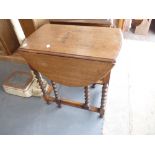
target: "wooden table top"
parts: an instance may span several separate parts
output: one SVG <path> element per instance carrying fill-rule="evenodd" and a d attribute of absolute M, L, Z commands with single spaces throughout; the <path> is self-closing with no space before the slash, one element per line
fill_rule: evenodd
<path fill-rule="evenodd" d="M 51 55 L 62 56 L 71 57 L 75 57 L 92 60 L 106 61 L 110 61 L 115 62 L 115 60 L 120 50 L 122 42 L 122 34 L 120 29 L 116 28 L 96 27 L 82 26 L 64 25 L 50 24 L 46 24 L 37 30 L 33 33 L 26 39 L 25 40 L 19 49 L 19 51 L 38 53 L 46 54 Z"/>

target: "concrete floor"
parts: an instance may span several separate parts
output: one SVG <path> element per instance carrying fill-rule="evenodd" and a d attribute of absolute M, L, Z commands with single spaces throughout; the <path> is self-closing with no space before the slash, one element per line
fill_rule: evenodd
<path fill-rule="evenodd" d="M 154 68 L 155 64 L 155 46 L 154 42 L 133 40 L 125 39 L 123 45 L 121 52 L 118 58 L 116 66 L 113 70 L 111 77 L 111 80 L 109 88 L 108 101 L 106 107 L 106 111 L 103 132 L 105 134 L 155 134 L 155 81 L 154 83 L 155 76 L 155 72 Z"/>
<path fill-rule="evenodd" d="M 103 119 L 98 118 L 99 114 L 63 105 L 64 106 L 60 109 L 57 108 L 56 104 L 49 105 L 45 104 L 41 98 L 37 97 L 24 98 L 8 94 L 4 92 L 1 86 L 4 80 L 12 71 L 19 70 L 29 71 L 28 66 L 19 64 L 12 63 L 10 62 L 0 61 L 0 134 L 43 134 L 66 135 L 70 135 L 74 134 L 77 135 L 81 135 L 102 134 L 103 126 Z M 58 86 L 61 97 L 72 99 L 74 100 L 83 101 L 84 97 L 83 96 L 83 88 L 73 88 L 61 86 Z M 97 86 L 95 89 L 91 89 L 91 101 L 99 105 L 100 99 L 100 95 L 101 87 Z"/>

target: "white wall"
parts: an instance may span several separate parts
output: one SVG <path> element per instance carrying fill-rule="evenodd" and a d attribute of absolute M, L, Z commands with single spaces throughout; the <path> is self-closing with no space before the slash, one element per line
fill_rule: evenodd
<path fill-rule="evenodd" d="M 22 43 L 25 38 L 25 35 L 24 34 L 21 26 L 18 19 L 11 19 L 12 25 L 13 23 L 14 29 L 15 31 L 20 44 Z"/>

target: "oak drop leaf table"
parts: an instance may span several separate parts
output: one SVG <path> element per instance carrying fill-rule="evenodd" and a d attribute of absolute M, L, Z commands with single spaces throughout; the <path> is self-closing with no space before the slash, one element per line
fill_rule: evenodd
<path fill-rule="evenodd" d="M 120 50 L 122 42 L 122 37 L 121 30 L 117 28 L 96 27 L 82 26 L 65 25 L 51 24 L 46 24 L 38 29 L 27 38 L 25 40 L 18 50 L 25 59 L 34 73 L 43 92 L 43 96 L 45 100 L 49 105 L 51 101 L 57 103 L 59 108 L 63 104 L 72 106 L 84 109 L 91 111 L 100 113 L 100 117 L 103 117 L 104 113 L 104 107 L 107 93 L 107 89 L 109 82 L 110 74 L 111 70 L 114 65 Z M 62 84 L 68 86 L 80 87 L 84 87 L 85 101 L 84 103 L 75 102 L 68 100 L 60 99 L 58 93 L 56 86 L 56 83 Z M 96 107 L 92 106 L 89 102 L 89 86 L 96 83 L 100 80 L 102 87 L 101 103 L 100 107 Z M 50 79 L 53 89 L 55 97 L 50 96 L 45 92 L 44 87 L 42 83 L 42 78 L 40 73 L 41 73 Z"/>

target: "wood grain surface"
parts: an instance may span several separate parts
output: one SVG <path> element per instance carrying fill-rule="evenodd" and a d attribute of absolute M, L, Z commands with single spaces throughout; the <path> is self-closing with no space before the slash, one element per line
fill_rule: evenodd
<path fill-rule="evenodd" d="M 32 34 L 28 37 L 19 49 L 20 53 L 33 68 L 42 73 L 54 82 L 69 86 L 87 86 L 91 84 L 95 83 L 99 80 L 105 81 L 103 83 L 109 82 L 110 72 L 116 60 L 118 54 L 121 47 L 122 36 L 120 30 L 116 28 L 95 27 L 83 26 L 60 25 L 52 24 L 46 24 L 37 30 Z"/>
<path fill-rule="evenodd" d="M 27 38 L 19 50 L 34 53 L 40 53 L 54 55 L 77 57 L 96 60 L 105 61 L 110 61 L 114 62 L 119 52 L 121 46 L 122 36 L 120 29 L 116 28 L 96 27 L 82 26 L 64 25 L 50 24 L 46 24 L 37 30 Z"/>
<path fill-rule="evenodd" d="M 38 71 L 42 73 L 50 79 L 58 83 L 69 86 L 86 86 L 95 83 L 99 80 L 104 78 L 110 71 L 112 67 L 115 64 L 108 62 L 104 62 L 88 60 L 76 58 L 72 58 L 57 56 L 51 56 L 44 54 L 33 53 L 23 52 L 23 56 L 30 65 Z"/>
<path fill-rule="evenodd" d="M 57 24 L 63 24 L 74 25 L 89 26 L 98 26 L 111 27 L 112 25 L 112 21 L 109 19 L 52 19 L 51 18 L 50 23 Z"/>
<path fill-rule="evenodd" d="M 0 19 L 0 40 L 2 48 L 1 50 L 3 50 L 5 56 L 6 55 L 10 55 L 14 53 L 20 45 L 17 37 L 12 24 L 10 20 L 11 19 Z"/>

